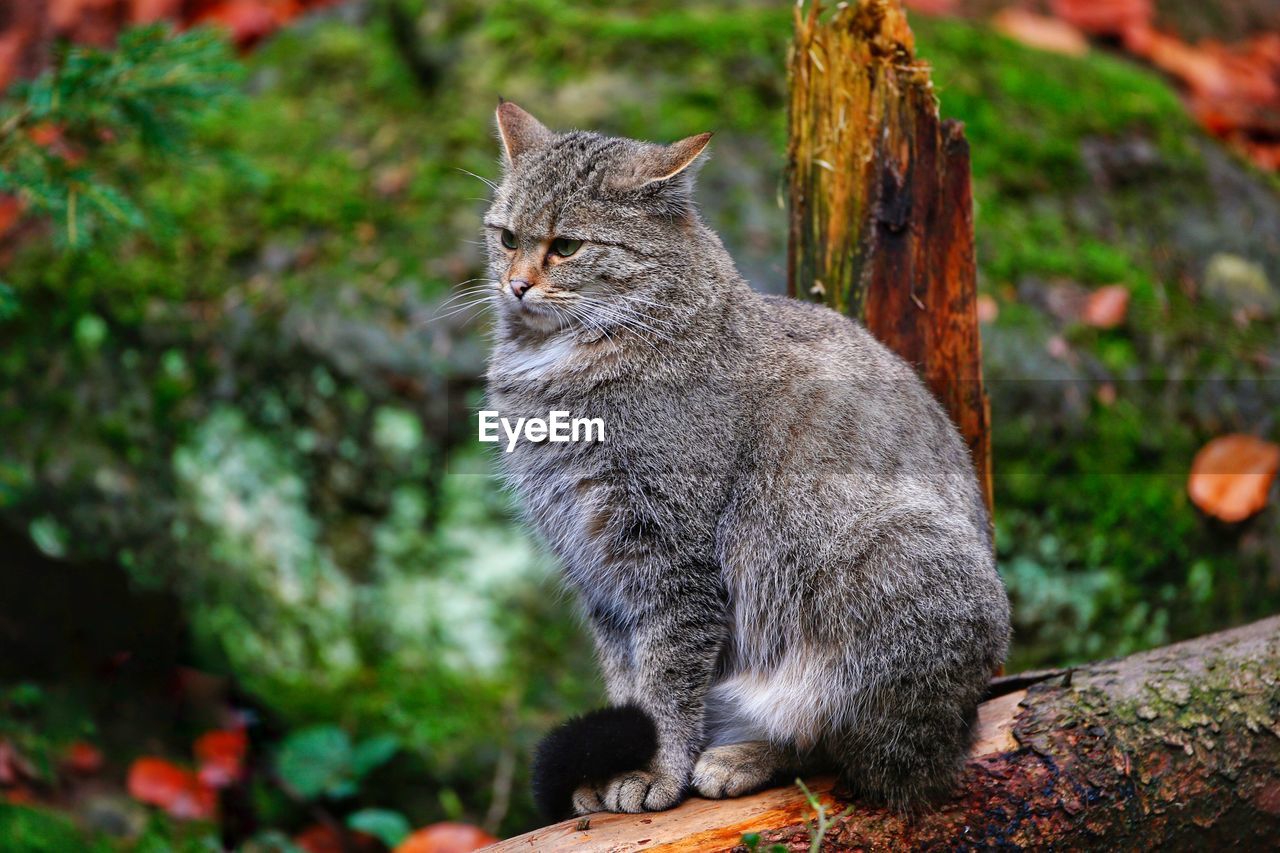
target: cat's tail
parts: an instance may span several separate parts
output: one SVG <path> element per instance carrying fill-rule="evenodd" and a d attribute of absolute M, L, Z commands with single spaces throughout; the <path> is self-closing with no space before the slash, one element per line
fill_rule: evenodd
<path fill-rule="evenodd" d="M 543 739 L 536 750 L 532 771 L 532 784 L 535 803 L 548 820 L 557 821 L 573 815 L 572 795 L 582 785 L 601 785 L 619 774 L 646 768 L 658 750 L 656 726 L 650 716 L 634 704 L 595 710 L 570 719 L 553 730 Z"/>

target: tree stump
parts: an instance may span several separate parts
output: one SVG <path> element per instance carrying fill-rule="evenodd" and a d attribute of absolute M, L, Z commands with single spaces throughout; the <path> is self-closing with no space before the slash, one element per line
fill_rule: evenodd
<path fill-rule="evenodd" d="M 941 122 L 927 63 L 916 59 L 913 36 L 898 0 L 862 0 L 823 16 L 818 2 L 795 10 L 796 33 L 789 58 L 790 92 L 788 168 L 790 192 L 788 287 L 792 296 L 815 299 L 864 323 L 875 336 L 915 366 L 956 423 L 971 450 L 989 510 L 992 506 L 989 407 L 983 385 L 977 308 L 969 149 L 959 122 Z"/>

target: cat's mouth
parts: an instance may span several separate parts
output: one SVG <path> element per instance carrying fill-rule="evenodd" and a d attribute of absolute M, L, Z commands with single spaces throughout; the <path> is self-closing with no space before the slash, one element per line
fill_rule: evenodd
<path fill-rule="evenodd" d="M 526 299 L 518 302 L 515 306 L 518 312 L 524 315 L 539 316 L 549 316 L 557 313 L 553 306 L 545 304 L 542 300 L 534 299 Z"/>
<path fill-rule="evenodd" d="M 564 313 L 543 299 L 527 297 L 513 305 L 514 312 L 523 323 L 541 331 L 547 331 L 557 327 L 562 327 L 568 325 L 570 320 Z"/>

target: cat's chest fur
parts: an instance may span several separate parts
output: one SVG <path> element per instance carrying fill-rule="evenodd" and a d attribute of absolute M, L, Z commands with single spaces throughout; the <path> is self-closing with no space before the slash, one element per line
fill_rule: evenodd
<path fill-rule="evenodd" d="M 731 482 L 738 427 L 732 389 L 678 382 L 615 360 L 612 353 L 552 341 L 533 347 L 508 347 L 495 353 L 488 374 L 488 407 L 508 419 L 548 416 L 551 411 L 567 412 L 569 418 L 599 419 L 605 429 L 602 440 L 557 442 L 519 440 L 511 451 L 499 454 L 502 471 L 517 493 L 524 515 L 562 561 L 570 580 L 581 588 L 616 579 L 609 577 L 610 567 L 630 562 L 637 550 L 656 537 L 692 555 L 710 560 L 717 513 L 724 504 Z"/>

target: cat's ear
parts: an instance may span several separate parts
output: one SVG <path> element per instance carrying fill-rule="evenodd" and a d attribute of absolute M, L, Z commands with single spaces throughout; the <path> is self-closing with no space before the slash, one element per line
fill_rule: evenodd
<path fill-rule="evenodd" d="M 680 140 L 669 145 L 660 147 L 652 153 L 641 158 L 635 171 L 633 188 L 637 189 L 651 184 L 668 181 L 681 176 L 691 178 L 694 170 L 689 169 L 699 162 L 700 157 L 713 135 L 710 131 Z"/>
<path fill-rule="evenodd" d="M 496 113 L 496 122 L 503 148 L 506 163 L 511 164 L 524 153 L 550 144 L 555 139 L 555 134 L 543 125 L 533 116 L 512 102 L 500 100 Z"/>
<path fill-rule="evenodd" d="M 623 173 L 614 179 L 613 186 L 636 199 L 653 214 L 677 219 L 688 218 L 693 212 L 693 178 L 712 133 L 702 133 L 665 146 L 647 144 L 641 152 L 637 153 Z"/>

